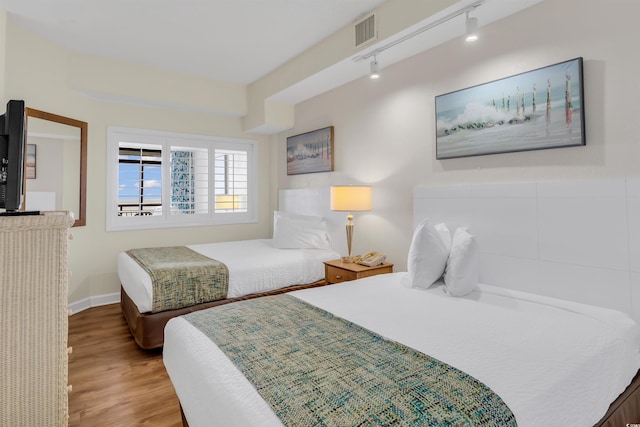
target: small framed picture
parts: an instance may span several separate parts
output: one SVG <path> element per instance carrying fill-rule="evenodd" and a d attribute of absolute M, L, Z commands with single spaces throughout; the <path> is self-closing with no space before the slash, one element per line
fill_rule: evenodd
<path fill-rule="evenodd" d="M 333 155 L 334 147 L 334 126 L 327 127 L 302 134 L 293 136 L 287 138 L 287 175 L 303 174 L 321 172 L 329 172 L 334 170 L 334 159 Z"/>
<path fill-rule="evenodd" d="M 26 157 L 26 179 L 36 179 L 36 168 L 37 154 L 36 148 L 37 148 L 36 144 L 27 144 Z"/>

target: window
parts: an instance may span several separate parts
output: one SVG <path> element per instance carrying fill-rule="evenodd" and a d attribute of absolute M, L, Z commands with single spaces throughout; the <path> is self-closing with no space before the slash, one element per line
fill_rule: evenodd
<path fill-rule="evenodd" d="M 119 145 L 118 168 L 118 216 L 152 215 L 155 208 L 162 207 L 162 186 L 161 175 L 162 165 L 161 146 L 139 145 L 123 143 Z"/>
<path fill-rule="evenodd" d="M 165 133 L 142 130 L 110 127 L 108 131 L 108 171 L 107 230 L 117 230 L 254 222 L 256 217 L 256 141 L 251 141 Z"/>

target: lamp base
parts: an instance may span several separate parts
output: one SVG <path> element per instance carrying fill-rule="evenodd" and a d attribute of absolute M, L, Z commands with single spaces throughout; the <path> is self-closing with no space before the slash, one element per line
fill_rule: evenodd
<path fill-rule="evenodd" d="M 354 261 L 354 257 L 350 256 L 345 256 L 341 258 L 342 263 L 353 263 Z"/>

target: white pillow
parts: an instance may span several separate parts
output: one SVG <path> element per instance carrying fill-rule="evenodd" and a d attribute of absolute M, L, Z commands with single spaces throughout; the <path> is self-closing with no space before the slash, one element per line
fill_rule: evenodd
<path fill-rule="evenodd" d="M 410 248 L 407 262 L 409 277 L 409 286 L 416 288 L 421 288 L 426 289 L 439 279 L 443 275 L 449 254 L 449 250 L 451 242 L 450 234 L 446 224 L 441 223 L 434 227 L 428 218 L 419 223 L 414 232 Z"/>
<path fill-rule="evenodd" d="M 274 228 L 273 241 L 274 247 L 285 249 L 330 249 L 330 240 L 326 223 L 321 217 L 294 214 L 274 211 Z"/>
<path fill-rule="evenodd" d="M 444 223 L 440 223 L 435 225 L 435 228 L 442 240 L 448 253 L 450 252 L 451 245 L 452 243 L 452 239 L 451 234 L 446 224 Z"/>
<path fill-rule="evenodd" d="M 298 214 L 282 211 L 274 211 L 274 233 L 275 235 L 278 225 L 281 220 L 293 220 L 312 225 L 316 225 L 320 224 L 324 221 L 323 217 L 319 216 L 306 215 Z"/>
<path fill-rule="evenodd" d="M 444 278 L 447 294 L 457 297 L 463 296 L 471 292 L 477 285 L 479 278 L 479 254 L 477 237 L 469 234 L 467 230 L 463 228 L 459 228 L 455 230 L 452 242 L 451 248 Z"/>

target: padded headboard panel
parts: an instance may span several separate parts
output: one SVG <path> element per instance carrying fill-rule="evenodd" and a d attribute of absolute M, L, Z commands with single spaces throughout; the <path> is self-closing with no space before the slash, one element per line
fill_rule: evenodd
<path fill-rule="evenodd" d="M 640 178 L 622 179 L 422 187 L 414 188 L 414 226 L 426 216 L 436 223 L 445 221 L 452 231 L 459 226 L 466 226 L 471 233 L 478 236 L 481 255 L 480 282 L 615 309 L 628 313 L 640 321 Z"/>
<path fill-rule="evenodd" d="M 279 210 L 300 214 L 320 216 L 324 218 L 328 225 L 332 249 L 346 256 L 347 249 L 345 225 L 346 221 L 347 213 L 331 211 L 330 206 L 330 187 L 323 187 L 321 188 L 289 189 L 283 189 L 279 190 Z"/>

